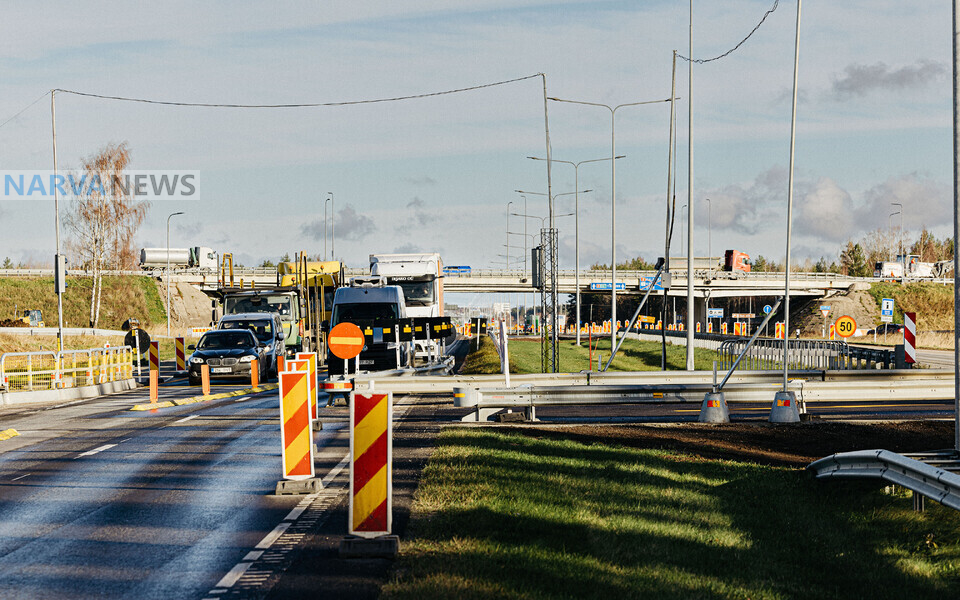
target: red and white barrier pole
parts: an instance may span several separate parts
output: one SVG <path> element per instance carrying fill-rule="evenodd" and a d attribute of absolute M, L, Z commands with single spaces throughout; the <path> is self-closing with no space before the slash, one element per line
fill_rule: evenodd
<path fill-rule="evenodd" d="M 904 312 L 904 341 L 905 361 L 908 365 L 916 363 L 916 313 L 910 312 Z"/>

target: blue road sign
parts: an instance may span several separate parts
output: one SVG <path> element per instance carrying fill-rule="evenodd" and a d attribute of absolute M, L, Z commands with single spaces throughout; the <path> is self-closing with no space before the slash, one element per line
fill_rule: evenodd
<path fill-rule="evenodd" d="M 646 291 L 650 286 L 654 278 L 649 276 L 639 276 L 639 289 L 642 291 Z M 662 291 L 663 289 L 660 278 L 654 283 L 652 289 L 655 291 Z"/>
<path fill-rule="evenodd" d="M 590 291 L 610 291 L 612 288 L 612 282 L 596 282 L 590 284 Z M 617 290 L 625 290 L 625 283 L 619 282 L 615 285 Z"/>
<path fill-rule="evenodd" d="M 769 314 L 772 310 L 772 306 L 768 305 L 763 306 L 763 310 L 764 314 Z"/>

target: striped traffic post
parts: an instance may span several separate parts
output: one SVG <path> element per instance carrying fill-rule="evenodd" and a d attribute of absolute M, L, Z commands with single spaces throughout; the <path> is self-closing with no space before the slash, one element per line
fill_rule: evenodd
<path fill-rule="evenodd" d="M 904 312 L 904 359 L 907 364 L 911 365 L 916 363 L 916 312 Z"/>
<path fill-rule="evenodd" d="M 363 538 L 373 538 L 390 535 L 392 524 L 392 394 L 355 394 L 350 404 L 350 473 L 349 534 Z"/>
<path fill-rule="evenodd" d="M 314 477 L 313 446 L 310 425 L 308 370 L 289 370 L 278 374 L 279 384 L 281 419 L 282 477 L 288 480 L 301 480 Z"/>
<path fill-rule="evenodd" d="M 306 360 L 308 364 L 308 370 L 309 394 L 311 410 L 311 419 L 314 420 L 318 418 L 317 409 L 317 393 L 318 389 L 317 370 L 317 353 L 313 352 L 300 352 L 296 354 L 296 360 Z"/>
<path fill-rule="evenodd" d="M 182 337 L 175 337 L 176 361 L 176 371 L 185 371 L 187 367 L 186 365 L 185 344 L 185 339 Z"/>

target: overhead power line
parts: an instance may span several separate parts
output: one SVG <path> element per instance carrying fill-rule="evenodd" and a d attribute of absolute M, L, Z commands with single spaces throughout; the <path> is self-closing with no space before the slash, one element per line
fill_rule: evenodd
<path fill-rule="evenodd" d="M 382 103 L 425 98 L 471 91 L 518 82 L 543 76 L 540 73 L 508 80 L 443 91 L 396 97 L 363 100 L 316 103 L 262 104 L 205 103 L 166 101 L 142 98 L 126 97 L 98 94 L 62 89 L 51 90 L 54 92 L 71 94 L 79 96 L 110 100 L 172 106 L 215 108 L 240 108 L 263 109 L 330 107 Z"/>
<path fill-rule="evenodd" d="M 763 16 L 756 26 L 738 43 L 731 49 L 715 57 L 706 59 L 693 59 L 678 54 L 678 58 L 687 61 L 699 64 L 703 64 L 721 59 L 729 55 L 738 49 L 757 31 L 767 18 L 771 14 L 777 9 L 780 0 L 775 0 L 772 8 L 765 12 Z"/>
<path fill-rule="evenodd" d="M 45 92 L 39 97 L 34 101 L 14 115 L 9 118 L 0 124 L 0 128 L 8 124 L 34 105 L 51 93 L 50 91 Z"/>

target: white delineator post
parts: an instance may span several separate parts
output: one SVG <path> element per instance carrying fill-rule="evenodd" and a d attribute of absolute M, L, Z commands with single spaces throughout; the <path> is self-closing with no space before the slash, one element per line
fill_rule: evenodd
<path fill-rule="evenodd" d="M 909 364 L 916 364 L 916 313 L 908 312 L 904 312 L 904 340 L 905 362 Z"/>

